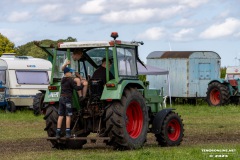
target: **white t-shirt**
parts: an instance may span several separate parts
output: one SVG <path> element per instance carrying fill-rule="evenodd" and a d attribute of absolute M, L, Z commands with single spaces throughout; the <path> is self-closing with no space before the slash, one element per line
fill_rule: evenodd
<path fill-rule="evenodd" d="M 75 75 L 75 72 L 78 72 L 78 62 L 73 60 L 71 56 L 71 61 L 70 68 L 74 69 L 76 71 L 71 75 Z M 63 66 L 64 65 L 67 63 L 68 59 L 67 57 L 64 61 L 64 62 Z"/>

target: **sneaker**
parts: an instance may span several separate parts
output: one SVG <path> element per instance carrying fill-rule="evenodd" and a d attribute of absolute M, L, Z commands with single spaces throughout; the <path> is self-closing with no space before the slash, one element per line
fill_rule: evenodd
<path fill-rule="evenodd" d="M 67 139 L 71 138 L 71 130 L 66 130 L 66 137 Z"/>
<path fill-rule="evenodd" d="M 84 101 L 86 97 L 81 96 L 80 98 L 79 96 L 79 102 L 83 102 Z"/>
<path fill-rule="evenodd" d="M 61 130 L 56 130 L 56 138 L 59 139 L 61 134 Z"/>

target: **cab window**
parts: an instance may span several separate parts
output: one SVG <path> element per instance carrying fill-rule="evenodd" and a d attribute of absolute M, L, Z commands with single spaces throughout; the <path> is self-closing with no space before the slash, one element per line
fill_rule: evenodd
<path fill-rule="evenodd" d="M 136 56 L 135 52 L 135 49 L 133 48 L 117 48 L 118 65 L 119 75 L 120 76 L 136 76 L 137 74 L 136 61 L 135 54 Z"/>

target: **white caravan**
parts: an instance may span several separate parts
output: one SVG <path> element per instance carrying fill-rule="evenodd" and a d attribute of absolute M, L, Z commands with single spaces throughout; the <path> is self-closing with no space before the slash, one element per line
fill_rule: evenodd
<path fill-rule="evenodd" d="M 0 58 L 0 81 L 2 81 L 3 86 L 7 87 L 6 94 L 6 99 L 10 102 L 9 105 L 24 106 L 28 106 L 31 108 L 33 104 L 33 99 L 36 94 L 42 90 L 46 90 L 49 84 L 50 77 L 51 75 L 52 65 L 50 61 L 38 58 L 34 58 L 30 56 L 15 56 L 11 53 L 12 54 L 3 54 Z"/>

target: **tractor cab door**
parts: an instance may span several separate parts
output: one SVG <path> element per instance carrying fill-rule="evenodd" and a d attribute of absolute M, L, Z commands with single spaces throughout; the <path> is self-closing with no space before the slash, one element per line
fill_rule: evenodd
<path fill-rule="evenodd" d="M 126 79 L 132 78 L 136 78 L 137 76 L 137 69 L 136 54 L 136 50 L 137 49 L 128 47 L 124 48 L 118 48 L 117 46 L 117 58 L 118 68 L 118 72 L 120 79 L 123 78 L 128 78 Z"/>

